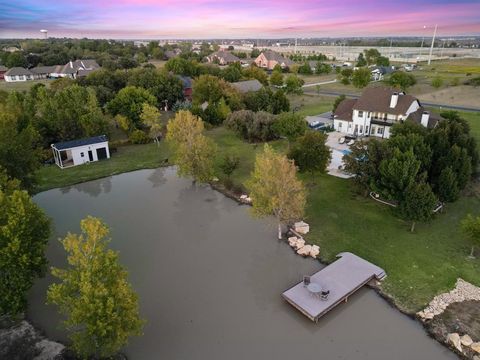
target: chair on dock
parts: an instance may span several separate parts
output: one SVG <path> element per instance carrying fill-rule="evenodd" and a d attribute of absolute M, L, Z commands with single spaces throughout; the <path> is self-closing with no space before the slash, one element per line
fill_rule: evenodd
<path fill-rule="evenodd" d="M 328 290 L 325 291 L 325 290 L 321 292 L 321 297 L 320 295 L 321 300 L 327 300 L 330 293 L 330 291 Z"/>
<path fill-rule="evenodd" d="M 310 276 L 304 276 L 303 279 L 303 284 L 305 287 L 309 285 L 311 281 L 310 278 Z"/>

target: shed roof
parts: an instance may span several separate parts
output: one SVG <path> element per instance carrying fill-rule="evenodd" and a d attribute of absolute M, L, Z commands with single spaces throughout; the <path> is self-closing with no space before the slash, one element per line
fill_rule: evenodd
<path fill-rule="evenodd" d="M 256 91 L 260 90 L 263 86 L 256 78 L 252 80 L 241 81 L 232 83 L 230 84 L 239 91 L 243 93 L 244 93 L 252 91 Z"/>
<path fill-rule="evenodd" d="M 101 135 L 99 136 L 74 140 L 52 144 L 51 147 L 53 147 L 57 149 L 58 150 L 63 150 L 77 147 L 90 145 L 105 142 L 109 141 L 108 140 L 106 136 L 107 135 Z"/>
<path fill-rule="evenodd" d="M 5 74 L 5 76 L 14 76 L 29 75 L 33 75 L 31 71 L 22 67 L 12 67 L 14 68 L 10 68 Z"/>

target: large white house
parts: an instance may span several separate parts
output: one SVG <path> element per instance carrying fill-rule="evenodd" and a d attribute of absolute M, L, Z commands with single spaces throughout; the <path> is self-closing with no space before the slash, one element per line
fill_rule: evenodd
<path fill-rule="evenodd" d="M 7 82 L 18 82 L 23 81 L 34 80 L 34 74 L 29 70 L 22 67 L 13 67 L 4 73 L 4 80 Z"/>
<path fill-rule="evenodd" d="M 338 106 L 334 113 L 334 130 L 348 135 L 361 137 L 364 136 L 374 136 L 384 138 L 389 138 L 391 126 L 396 123 L 403 122 L 408 119 L 416 122 L 428 128 L 432 128 L 436 126 L 440 118 L 426 111 L 416 98 L 403 92 L 399 92 L 393 89 L 384 87 L 373 87 L 365 90 L 358 99 L 345 99 Z"/>
<path fill-rule="evenodd" d="M 51 146 L 56 164 L 62 169 L 68 167 L 79 165 L 104 159 L 110 158 L 110 155 L 107 137 L 104 135 L 83 139 L 75 140 L 52 144 Z"/>

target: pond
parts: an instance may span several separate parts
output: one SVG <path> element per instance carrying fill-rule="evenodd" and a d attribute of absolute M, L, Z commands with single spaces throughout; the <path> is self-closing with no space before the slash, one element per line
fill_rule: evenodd
<path fill-rule="evenodd" d="M 194 185 L 190 180 L 178 178 L 173 168 L 132 172 L 38 194 L 34 199 L 53 220 L 55 229 L 46 254 L 52 266 L 66 266 L 65 252 L 57 240 L 68 232 L 79 232 L 79 221 L 88 215 L 100 217 L 111 227 L 111 247 L 120 252 L 120 260 L 129 272 L 129 278 L 139 296 L 141 315 L 147 320 L 143 336 L 133 338 L 123 351 L 132 359 L 313 359 L 456 359 L 452 353 L 427 336 L 420 325 L 391 307 L 371 289 L 363 289 L 315 324 L 281 299 L 282 292 L 302 279 L 303 275 L 318 271 L 322 266 L 317 260 L 300 258 L 283 242 L 276 241 L 273 221 L 253 219 L 249 213 L 249 207 L 240 205 L 206 186 Z M 53 339 L 66 340 L 66 333 L 59 325 L 60 320 L 55 307 L 45 305 L 45 292 L 53 277 L 49 276 L 36 282 L 29 296 L 29 318 Z"/>

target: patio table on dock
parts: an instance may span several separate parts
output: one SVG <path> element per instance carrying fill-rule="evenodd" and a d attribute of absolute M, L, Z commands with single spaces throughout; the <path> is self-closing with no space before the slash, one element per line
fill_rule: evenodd
<path fill-rule="evenodd" d="M 285 291 L 282 295 L 284 299 L 313 321 L 317 322 L 319 318 L 344 301 L 346 302 L 351 295 L 363 286 L 373 280 L 382 281 L 386 276 L 385 271 L 379 267 L 349 252 L 345 252 L 337 255 L 339 259 L 324 268 L 318 272 L 310 276 L 310 282 L 318 284 L 321 289 L 329 291 L 328 297 L 321 299 L 312 295 L 307 286 L 302 281 Z"/>

